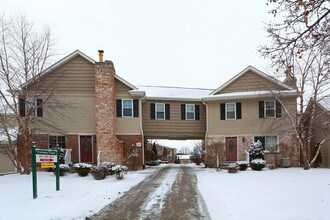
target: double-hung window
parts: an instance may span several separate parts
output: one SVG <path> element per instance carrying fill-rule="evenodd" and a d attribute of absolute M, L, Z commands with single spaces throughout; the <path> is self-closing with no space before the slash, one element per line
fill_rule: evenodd
<path fill-rule="evenodd" d="M 195 105 L 193 104 L 186 104 L 186 120 L 195 120 Z"/>
<path fill-rule="evenodd" d="M 275 110 L 276 106 L 275 104 L 275 100 L 268 100 L 266 101 L 265 102 L 265 116 L 268 117 L 275 117 Z"/>
<path fill-rule="evenodd" d="M 226 117 L 227 121 L 229 119 L 236 119 L 236 103 L 226 103 Z"/>
<path fill-rule="evenodd" d="M 42 99 L 38 99 L 30 98 L 26 100 L 23 99 L 19 99 L 19 108 L 20 116 L 23 117 L 27 116 L 28 113 L 28 116 L 32 116 L 43 117 L 43 101 Z"/>
<path fill-rule="evenodd" d="M 156 118 L 154 119 L 160 120 L 164 120 L 165 118 L 165 104 L 163 103 L 155 103 L 155 108 Z"/>
<path fill-rule="evenodd" d="M 241 102 L 229 102 L 227 103 L 220 103 L 220 119 L 223 120 L 230 120 L 241 119 L 242 117 L 242 106 Z"/>
<path fill-rule="evenodd" d="M 123 105 L 122 112 L 123 110 L 122 115 L 125 117 L 132 117 L 133 115 L 133 100 L 129 99 L 123 99 L 122 102 L 122 107 Z"/>
<path fill-rule="evenodd" d="M 259 140 L 262 144 L 264 150 L 269 151 L 274 151 L 278 149 L 278 137 L 276 136 L 255 136 L 254 139 L 255 143 L 256 142 Z"/>
<path fill-rule="evenodd" d="M 279 102 L 275 100 L 268 100 L 264 101 L 259 101 L 259 118 L 277 118 L 282 116 L 281 111 L 281 106 L 280 102 Z"/>
<path fill-rule="evenodd" d="M 50 135 L 49 138 L 49 148 L 53 148 L 57 146 L 57 145 L 62 148 L 65 148 L 65 136 L 61 135 Z"/>

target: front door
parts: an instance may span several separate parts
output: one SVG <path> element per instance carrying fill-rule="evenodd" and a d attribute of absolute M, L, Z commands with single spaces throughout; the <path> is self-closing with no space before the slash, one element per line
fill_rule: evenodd
<path fill-rule="evenodd" d="M 226 161 L 231 162 L 233 161 L 237 161 L 237 137 L 226 137 Z"/>
<path fill-rule="evenodd" d="M 92 136 L 90 135 L 81 135 L 80 138 L 80 162 L 91 163 L 93 162 L 93 145 Z"/>

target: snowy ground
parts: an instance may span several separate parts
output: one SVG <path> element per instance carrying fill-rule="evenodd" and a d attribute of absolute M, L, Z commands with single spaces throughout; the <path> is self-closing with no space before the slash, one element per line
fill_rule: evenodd
<path fill-rule="evenodd" d="M 330 169 L 311 169 L 307 171 L 300 168 L 281 168 L 283 169 L 256 171 L 249 170 L 231 174 L 224 170 L 217 172 L 211 169 L 201 169 L 196 172 L 198 180 L 198 187 L 205 201 L 212 219 L 237 219 L 254 220 L 261 219 L 276 220 L 280 219 L 313 220 L 325 220 L 330 218 L 329 210 L 330 206 Z"/>
<path fill-rule="evenodd" d="M 126 191 L 143 180 L 157 169 L 149 169 L 144 171 L 130 172 L 124 176 L 124 180 L 117 180 L 116 178 L 108 176 L 105 180 L 96 180 L 90 175 L 85 177 L 81 177 L 74 173 L 70 173 L 60 178 L 60 191 L 56 191 L 56 182 L 55 175 L 51 172 L 37 172 L 38 194 L 38 198 L 33 200 L 32 185 L 32 179 L 31 175 L 24 175 L 16 174 L 0 176 L 0 219 L 11 220 L 29 219 L 33 220 L 66 219 L 82 219 L 95 213 L 122 195 Z"/>
<path fill-rule="evenodd" d="M 192 165 L 198 178 L 198 187 L 204 199 L 210 215 L 214 219 L 289 219 L 329 219 L 330 195 L 330 169 L 313 169 L 306 171 L 300 168 L 293 168 L 257 171 L 241 171 L 235 174 L 230 174 L 225 170 L 217 172 L 213 169 L 206 169 Z M 140 182 L 158 168 L 152 168 L 137 172 L 130 172 L 120 181 L 108 176 L 105 180 L 95 181 L 92 176 L 80 177 L 76 174 L 68 174 L 61 178 L 61 191 L 55 191 L 55 177 L 52 173 L 38 172 L 38 198 L 34 200 L 32 196 L 32 190 L 31 175 L 21 175 L 17 174 L 0 176 L 0 219 L 82 219 L 98 211 L 104 206 L 119 197 L 130 188 Z M 173 182 L 173 176 L 165 175 L 164 182 Z M 150 205 L 146 200 L 146 208 Z"/>

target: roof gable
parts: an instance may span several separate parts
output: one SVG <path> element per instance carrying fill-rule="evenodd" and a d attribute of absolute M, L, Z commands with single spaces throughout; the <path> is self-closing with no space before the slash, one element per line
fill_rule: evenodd
<path fill-rule="evenodd" d="M 263 72 L 251 66 L 249 66 L 236 75 L 224 84 L 212 92 L 210 95 L 214 95 L 223 93 L 236 92 L 250 91 L 269 90 L 288 90 L 293 89 L 279 81 Z"/>
<path fill-rule="evenodd" d="M 92 64 L 95 65 L 96 61 L 91 58 L 82 52 L 78 50 L 75 50 L 75 51 L 71 53 L 65 57 L 55 63 L 49 67 L 38 76 L 38 77 L 42 77 L 48 73 L 49 73 L 59 68 L 75 58 L 75 57 L 80 56 Z M 115 74 L 115 78 L 130 88 L 134 90 L 134 89 L 138 89 L 137 88 L 122 78 Z"/>

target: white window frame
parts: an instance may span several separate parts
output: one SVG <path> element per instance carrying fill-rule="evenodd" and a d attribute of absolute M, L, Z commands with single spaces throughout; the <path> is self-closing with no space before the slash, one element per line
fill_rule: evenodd
<path fill-rule="evenodd" d="M 278 151 L 279 149 L 279 137 L 276 135 L 257 135 L 253 137 L 254 142 L 255 140 L 255 138 L 258 137 L 264 137 L 265 141 L 265 143 L 263 143 L 263 145 L 264 151 L 268 152 L 273 151 Z M 267 143 L 267 139 L 270 138 L 274 138 L 272 137 L 276 137 L 276 149 L 271 149 L 269 148 L 274 148 L 274 146 L 270 147 L 268 147 Z"/>
<path fill-rule="evenodd" d="M 195 104 L 186 104 L 185 107 L 186 113 L 185 111 L 186 116 L 186 120 L 195 120 Z M 193 118 L 188 118 L 188 113 L 192 113 L 193 114 Z M 188 106 L 192 106 L 193 108 L 193 110 L 192 111 L 188 111 Z"/>
<path fill-rule="evenodd" d="M 122 99 L 122 117 L 133 117 L 133 99 Z M 125 108 L 124 103 L 126 101 L 130 101 L 131 105 L 131 112 L 130 113 L 132 114 L 128 115 L 125 115 L 124 113 L 124 109 L 128 109 L 130 108 Z"/>
<path fill-rule="evenodd" d="M 265 118 L 275 118 L 276 116 L 276 104 L 275 100 L 268 100 L 264 101 L 264 112 Z M 274 108 L 273 109 L 271 108 L 267 109 L 267 102 L 272 102 L 274 104 Z M 267 110 L 274 110 L 274 115 L 272 116 L 268 116 L 267 114 Z"/>
<path fill-rule="evenodd" d="M 66 148 L 66 139 L 65 135 L 57 135 L 53 134 L 55 135 L 49 135 L 48 138 L 48 147 L 51 148 L 50 143 L 50 139 L 51 137 L 55 137 L 56 138 L 56 142 L 55 147 L 58 143 L 59 145 L 59 137 L 62 137 L 60 138 L 64 137 L 64 148 Z"/>
<path fill-rule="evenodd" d="M 225 114 L 226 120 L 236 120 L 236 110 L 237 112 L 236 107 L 236 102 L 232 102 L 230 103 L 225 103 Z M 234 114 L 234 118 L 228 118 L 228 114 L 229 110 L 228 112 L 228 107 L 226 106 L 231 105 L 233 104 L 234 106 Z M 231 111 L 229 112 L 233 112 L 233 111 Z"/>
<path fill-rule="evenodd" d="M 165 120 L 165 119 L 166 115 L 165 117 L 166 112 L 165 107 L 165 103 L 155 103 L 155 119 L 158 120 Z M 163 111 L 157 111 L 157 105 L 158 106 L 163 106 Z M 163 114 L 163 118 L 158 117 L 158 116 L 157 112 L 162 112 Z"/>

